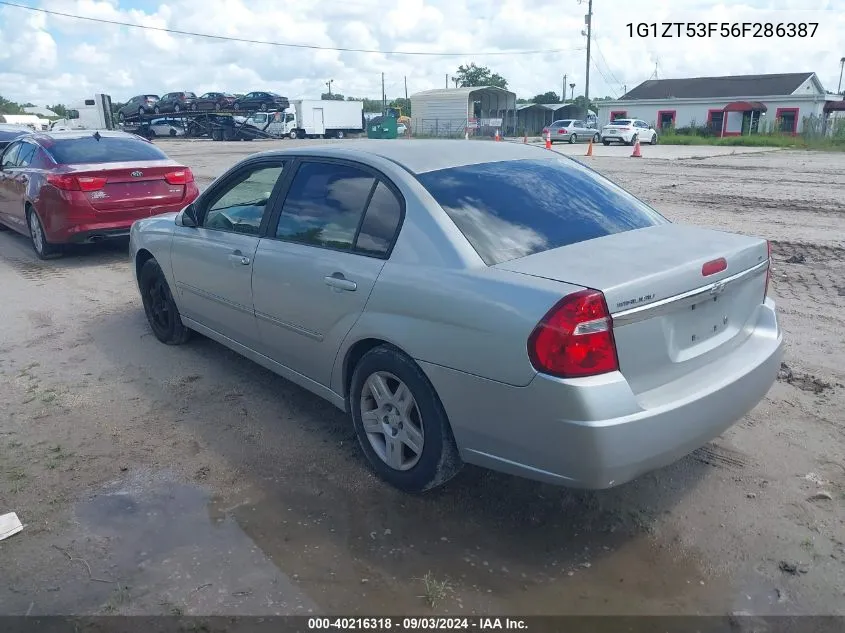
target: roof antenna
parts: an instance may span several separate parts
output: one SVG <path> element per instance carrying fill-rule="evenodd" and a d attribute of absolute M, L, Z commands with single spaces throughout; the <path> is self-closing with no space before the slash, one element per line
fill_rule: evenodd
<path fill-rule="evenodd" d="M 101 136 L 98 131 L 95 131 L 93 135 L 93 138 L 98 141 L 101 139 Z"/>

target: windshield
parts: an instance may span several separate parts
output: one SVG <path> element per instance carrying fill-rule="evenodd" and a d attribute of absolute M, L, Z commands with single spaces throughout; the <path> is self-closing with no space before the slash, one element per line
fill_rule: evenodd
<path fill-rule="evenodd" d="M 73 164 L 106 163 L 160 160 L 166 160 L 167 156 L 156 146 L 143 140 L 129 137 L 117 137 L 101 136 L 99 140 L 91 136 L 55 139 L 46 149 L 56 162 L 60 164 Z"/>
<path fill-rule="evenodd" d="M 486 264 L 492 265 L 563 246 L 625 231 L 667 223 L 665 218 L 629 193 L 594 171 L 573 160 L 563 158 L 494 162 L 452 168 L 420 174 L 418 179 L 446 212 Z"/>

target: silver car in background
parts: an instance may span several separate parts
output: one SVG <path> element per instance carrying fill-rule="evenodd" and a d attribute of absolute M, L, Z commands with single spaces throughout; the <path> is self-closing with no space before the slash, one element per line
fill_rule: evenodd
<path fill-rule="evenodd" d="M 348 411 L 365 456 L 380 477 L 406 491 L 422 491 L 445 483 L 465 462 L 547 482 L 585 488 L 609 488 L 679 459 L 723 432 L 765 397 L 779 370 L 783 341 L 769 287 L 769 243 L 758 238 L 669 223 L 659 213 L 591 169 L 556 152 L 521 144 L 423 140 L 401 144 L 375 140 L 268 151 L 250 156 L 221 176 L 182 212 L 140 220 L 132 226 L 130 250 L 146 316 L 157 339 L 168 344 L 184 344 L 196 330 Z"/>
<path fill-rule="evenodd" d="M 543 138 L 548 132 L 552 143 L 559 142 L 567 142 L 571 143 L 592 141 L 598 143 L 601 138 L 599 132 L 594 128 L 589 128 L 584 120 L 566 119 L 556 121 L 543 129 Z"/>

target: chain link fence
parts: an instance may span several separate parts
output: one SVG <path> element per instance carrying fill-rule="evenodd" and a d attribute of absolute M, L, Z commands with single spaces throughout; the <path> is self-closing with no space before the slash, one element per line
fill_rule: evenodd
<path fill-rule="evenodd" d="M 413 137 L 424 138 L 463 138 L 467 136 L 471 138 L 493 138 L 497 130 L 501 136 L 506 136 L 506 130 L 499 126 L 483 124 L 479 125 L 466 119 L 412 119 L 410 128 L 410 132 Z M 512 135 L 512 130 L 508 133 Z"/>

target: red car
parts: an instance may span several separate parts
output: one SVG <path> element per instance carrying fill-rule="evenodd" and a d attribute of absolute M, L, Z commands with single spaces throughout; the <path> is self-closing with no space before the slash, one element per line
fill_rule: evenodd
<path fill-rule="evenodd" d="M 60 255 L 65 243 L 91 243 L 104 239 L 128 236 L 130 227 L 135 220 L 163 213 L 178 211 L 196 199 L 199 192 L 190 169 L 170 159 L 154 144 L 136 135 L 123 132 L 77 131 L 30 134 L 9 144 L 0 157 L 0 228 L 7 227 L 30 237 L 36 253 L 41 260 Z"/>

